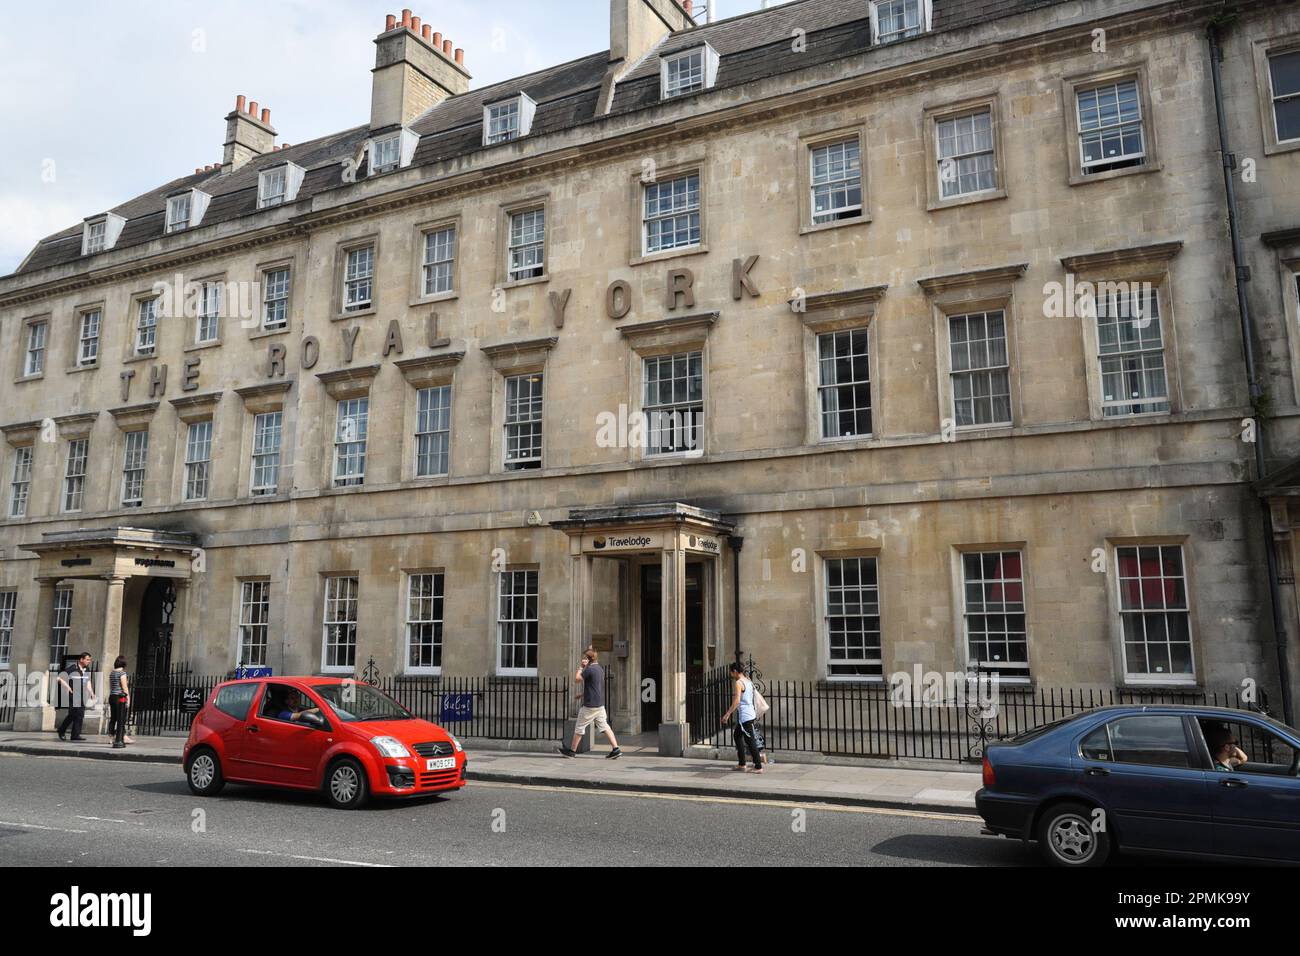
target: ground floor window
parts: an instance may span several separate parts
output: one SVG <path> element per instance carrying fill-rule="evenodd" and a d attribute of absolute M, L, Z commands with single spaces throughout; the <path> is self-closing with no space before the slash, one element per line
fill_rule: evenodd
<path fill-rule="evenodd" d="M 17 600 L 17 591 L 5 591 L 0 593 L 0 666 L 9 666 L 11 659 L 13 634 L 15 623 Z"/>
<path fill-rule="evenodd" d="M 358 578 L 350 576 L 326 578 L 323 627 L 323 669 L 333 671 L 350 671 L 355 668 L 356 658 L 358 610 Z"/>
<path fill-rule="evenodd" d="M 239 647 L 239 666 L 266 666 L 268 641 L 270 581 L 243 581 L 240 588 Z"/>
<path fill-rule="evenodd" d="M 500 573 L 498 612 L 498 674 L 536 675 L 538 664 L 538 572 L 534 570 L 513 570 Z"/>
<path fill-rule="evenodd" d="M 442 665 L 444 590 L 444 575 L 440 573 L 419 573 L 409 575 L 406 624 L 407 668 L 409 672 L 439 672 Z"/>
<path fill-rule="evenodd" d="M 63 657 L 68 653 L 73 601 L 73 590 L 69 588 L 56 588 L 54 597 L 53 620 L 50 643 L 50 661 L 52 665 L 62 667 Z"/>
<path fill-rule="evenodd" d="M 829 645 L 828 670 L 831 677 L 859 677 L 878 678 L 883 676 L 877 559 L 873 557 L 852 557 L 825 560 L 825 627 Z"/>
<path fill-rule="evenodd" d="M 968 552 L 961 555 L 963 582 L 964 620 L 969 666 L 998 673 L 1002 677 L 1027 677 L 1029 672 L 1024 588 L 1021 551 Z"/>
<path fill-rule="evenodd" d="M 1116 548 L 1118 572 L 1119 602 L 1123 639 L 1126 677 L 1142 679 L 1190 679 L 1194 673 L 1189 608 L 1187 597 L 1183 550 L 1179 545 L 1161 546 L 1129 546 Z"/>

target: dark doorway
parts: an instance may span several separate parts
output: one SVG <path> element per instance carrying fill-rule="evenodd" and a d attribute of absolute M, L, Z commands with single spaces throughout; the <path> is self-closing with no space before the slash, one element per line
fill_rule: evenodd
<path fill-rule="evenodd" d="M 655 732 L 662 720 L 662 704 L 660 698 L 662 683 L 662 565 L 641 565 L 640 573 L 641 595 L 641 668 L 642 688 L 647 679 L 654 681 L 654 700 L 647 701 L 642 692 L 641 713 L 642 733 Z M 685 666 L 688 685 L 702 680 L 706 664 L 704 641 L 705 625 L 704 566 L 700 564 L 687 564 L 685 580 Z M 688 698 L 688 722 L 692 720 Z"/>
<path fill-rule="evenodd" d="M 146 589 L 141 603 L 137 649 L 138 659 L 128 663 L 137 676 L 138 697 L 166 696 L 172 649 L 173 624 L 176 596 L 174 584 L 167 579 L 154 579 Z"/>
<path fill-rule="evenodd" d="M 644 565 L 640 567 L 641 601 L 641 685 L 638 689 L 641 700 L 641 726 L 643 734 L 656 731 L 661 721 L 662 709 L 658 691 L 662 683 L 662 567 L 658 565 Z M 653 700 L 646 700 L 647 695 L 644 691 L 646 680 L 653 681 Z"/>

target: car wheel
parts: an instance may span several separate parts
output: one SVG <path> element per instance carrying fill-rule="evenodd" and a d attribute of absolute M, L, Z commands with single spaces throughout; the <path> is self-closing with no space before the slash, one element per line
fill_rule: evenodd
<path fill-rule="evenodd" d="M 1111 844 L 1108 832 L 1095 830 L 1093 823 L 1094 819 L 1092 808 L 1082 804 L 1068 803 L 1056 805 L 1045 812 L 1039 826 L 1039 847 L 1049 865 L 1068 867 L 1093 867 L 1103 865 L 1110 854 Z"/>
<path fill-rule="evenodd" d="M 217 795 L 224 786 L 225 782 L 216 753 L 206 748 L 198 751 L 191 758 L 187 771 L 187 780 L 190 790 L 196 795 L 205 797 Z"/>
<path fill-rule="evenodd" d="M 325 792 L 328 799 L 336 809 L 356 809 L 364 804 L 368 795 L 368 787 L 364 769 L 355 759 L 345 758 L 333 764 L 326 773 Z"/>

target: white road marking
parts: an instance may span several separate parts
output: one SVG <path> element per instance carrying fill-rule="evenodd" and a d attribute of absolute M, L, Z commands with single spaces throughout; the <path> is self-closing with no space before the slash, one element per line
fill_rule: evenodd
<path fill-rule="evenodd" d="M 87 816 L 75 815 L 77 819 L 99 822 L 104 822 L 125 824 L 132 821 L 120 820 L 116 819 L 93 817 L 95 816 Z"/>
<path fill-rule="evenodd" d="M 388 864 L 328 858 L 286 854 L 265 850 L 236 848 L 237 852 L 256 855 L 274 856 L 303 861 L 328 863 L 342 865 L 376 868 L 393 868 Z"/>
<path fill-rule="evenodd" d="M 85 834 L 90 832 L 86 830 L 65 828 L 34 824 L 0 821 L 0 826 L 5 826 L 17 828 L 77 834 Z"/>
<path fill-rule="evenodd" d="M 734 805 L 738 804 L 758 806 L 813 809 L 820 811 L 910 817 L 932 820 L 983 823 L 982 818 L 976 815 L 953 813 L 944 813 L 880 807 L 860 807 L 821 803 L 815 800 L 799 801 L 724 797 L 704 795 L 667 794 L 650 792 L 518 784 L 492 781 L 471 781 L 473 787 L 508 788 L 552 792 L 575 793 L 596 796 L 613 796 Z"/>

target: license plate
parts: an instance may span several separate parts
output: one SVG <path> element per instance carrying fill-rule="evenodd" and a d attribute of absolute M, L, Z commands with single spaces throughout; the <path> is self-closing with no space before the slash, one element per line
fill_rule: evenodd
<path fill-rule="evenodd" d="M 428 759 L 426 762 L 426 771 L 436 771 L 454 769 L 456 761 L 454 757 L 444 757 L 446 758 Z"/>

